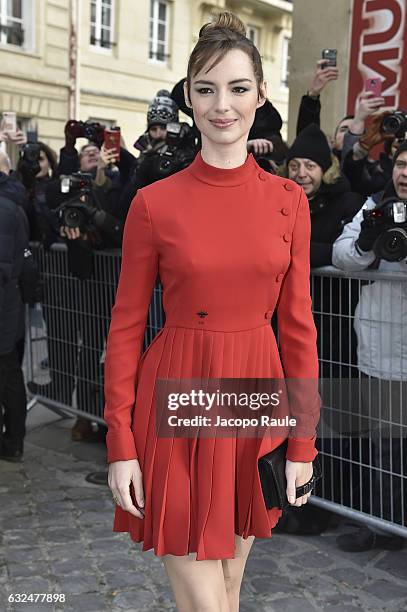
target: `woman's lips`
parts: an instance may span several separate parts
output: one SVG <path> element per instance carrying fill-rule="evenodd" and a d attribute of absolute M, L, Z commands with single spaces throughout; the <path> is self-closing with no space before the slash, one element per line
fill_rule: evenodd
<path fill-rule="evenodd" d="M 211 123 L 216 127 L 221 129 L 225 129 L 229 127 L 235 123 L 236 121 L 236 119 L 232 119 L 234 120 L 221 121 L 211 120 Z"/>

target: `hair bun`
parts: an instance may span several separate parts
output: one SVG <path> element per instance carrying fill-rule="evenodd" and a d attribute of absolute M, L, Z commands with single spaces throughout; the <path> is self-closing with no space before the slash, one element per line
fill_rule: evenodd
<path fill-rule="evenodd" d="M 199 38 L 207 34 L 211 31 L 215 29 L 227 29 L 240 35 L 246 37 L 246 28 L 243 22 L 234 14 L 228 11 L 223 12 L 219 13 L 215 20 L 202 26 L 199 33 Z"/>

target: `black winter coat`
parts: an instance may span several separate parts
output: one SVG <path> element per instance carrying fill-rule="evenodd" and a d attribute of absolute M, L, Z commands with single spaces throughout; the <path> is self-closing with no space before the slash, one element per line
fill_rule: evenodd
<path fill-rule="evenodd" d="M 314 319 L 318 333 L 317 345 L 320 362 L 320 377 L 352 377 L 357 374 L 356 361 L 356 338 L 351 321 L 359 296 L 358 281 L 345 281 L 327 276 L 314 278 L 312 295 L 313 301 Z M 341 174 L 335 183 L 329 185 L 323 184 L 315 197 L 310 200 L 311 224 L 311 268 L 332 265 L 332 245 L 342 232 L 343 228 L 362 207 L 364 199 L 358 194 L 351 192 L 349 181 Z M 354 364 L 350 368 L 345 364 Z"/>
<path fill-rule="evenodd" d="M 335 183 L 329 185 L 323 184 L 315 196 L 309 200 L 311 216 L 311 267 L 318 267 L 328 265 L 332 265 L 332 250 L 333 244 L 342 232 L 343 227 L 347 222 L 351 221 L 353 217 L 360 209 L 364 200 L 360 195 L 350 191 L 350 186 L 349 182 L 345 176 L 341 175 Z"/>
<path fill-rule="evenodd" d="M 343 171 L 351 183 L 352 190 L 361 194 L 366 197 L 372 194 L 383 190 L 392 178 L 393 165 L 392 160 L 388 155 L 382 152 L 379 157 L 379 160 L 370 160 L 366 157 L 360 160 L 353 160 L 353 149 L 347 154 L 343 164 Z"/>
<path fill-rule="evenodd" d="M 28 237 L 21 210 L 11 199 L 0 195 L 0 355 L 4 355 L 12 352 L 17 342 L 22 336 L 24 332 L 24 309 L 19 284 L 19 279 L 22 273 L 24 265 L 24 252 L 28 247 Z"/>

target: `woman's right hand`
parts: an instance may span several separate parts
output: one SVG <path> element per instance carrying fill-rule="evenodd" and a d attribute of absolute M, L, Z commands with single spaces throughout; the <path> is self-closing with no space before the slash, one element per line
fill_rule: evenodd
<path fill-rule="evenodd" d="M 122 509 L 139 518 L 144 518 L 144 495 L 142 479 L 142 475 L 139 463 L 137 459 L 131 459 L 133 460 L 116 461 L 109 464 L 108 477 L 108 484 L 115 499 L 116 497 L 116 502 Z M 137 509 L 132 500 L 130 493 L 130 483 L 133 483 L 136 501 L 141 510 Z"/>

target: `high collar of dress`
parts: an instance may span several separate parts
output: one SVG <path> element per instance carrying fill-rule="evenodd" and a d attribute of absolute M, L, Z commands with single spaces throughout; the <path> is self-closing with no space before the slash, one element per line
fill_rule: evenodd
<path fill-rule="evenodd" d="M 229 169 L 216 167 L 208 164 L 202 158 L 200 150 L 189 168 L 190 172 L 199 180 L 208 184 L 227 187 L 240 185 L 246 182 L 255 175 L 255 172 L 260 170 L 256 162 L 252 153 L 248 154 L 244 164 L 234 168 Z"/>

